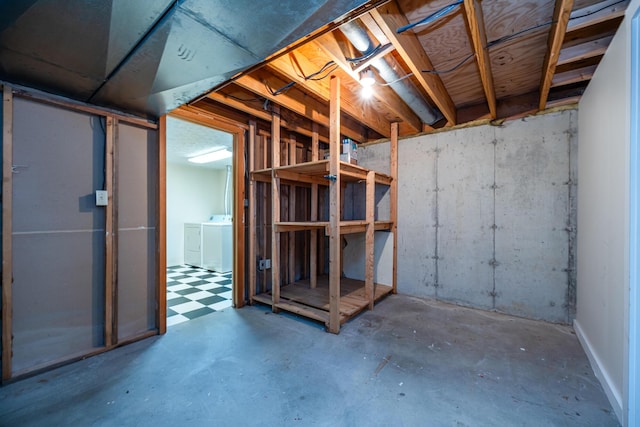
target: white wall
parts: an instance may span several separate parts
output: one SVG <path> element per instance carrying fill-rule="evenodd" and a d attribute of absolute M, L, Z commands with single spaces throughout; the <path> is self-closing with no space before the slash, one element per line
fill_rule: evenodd
<path fill-rule="evenodd" d="M 183 225 L 187 222 L 206 222 L 211 214 L 219 214 L 224 213 L 224 193 L 226 169 L 208 169 L 200 167 L 167 163 L 167 192 L 166 196 L 167 212 L 167 266 L 182 264 L 184 260 L 183 253 Z"/>
<path fill-rule="evenodd" d="M 577 304 L 576 332 L 583 345 L 619 419 L 624 420 L 627 406 L 628 347 L 629 221 L 630 77 L 631 18 L 640 5 L 640 0 L 633 0 L 628 7 L 625 19 L 613 40 L 580 102 L 579 121 L 578 247 Z"/>

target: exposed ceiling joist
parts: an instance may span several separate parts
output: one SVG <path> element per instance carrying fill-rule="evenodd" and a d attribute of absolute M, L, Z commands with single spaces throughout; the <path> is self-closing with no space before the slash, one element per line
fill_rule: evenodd
<path fill-rule="evenodd" d="M 547 102 L 549 91 L 551 87 L 565 34 L 572 8 L 574 0 L 556 0 L 553 17 L 553 23 L 550 30 L 548 46 L 542 70 L 542 78 L 540 86 L 540 92 L 539 109 L 544 110 Z"/>
<path fill-rule="evenodd" d="M 590 6 L 573 11 L 570 16 L 570 21 L 567 27 L 567 32 L 573 32 L 577 31 L 619 18 L 622 18 L 629 3 L 629 0 L 622 1 L 620 0 L 605 0 Z"/>
<path fill-rule="evenodd" d="M 305 76 L 315 71 L 318 67 L 303 55 L 291 53 L 290 54 L 277 58 L 268 64 L 287 78 L 301 84 L 308 91 L 323 100 L 328 102 L 330 95 L 329 81 L 327 79 L 321 80 L 313 80 L 305 79 Z M 356 98 L 350 91 L 343 91 L 342 110 L 347 114 L 379 134 L 386 137 L 390 136 L 390 122 L 383 117 L 369 105 Z"/>
<path fill-rule="evenodd" d="M 277 76 L 265 69 L 261 69 L 251 74 L 239 78 L 235 80 L 236 84 L 250 91 L 255 94 L 281 106 L 327 128 L 329 125 L 329 106 L 317 100 L 294 87 L 290 89 L 285 93 L 275 95 L 272 88 L 279 88 L 283 87 L 289 83 L 281 79 Z M 341 132 L 346 136 L 355 140 L 362 140 L 363 132 L 362 126 L 351 120 L 343 119 Z"/>
<path fill-rule="evenodd" d="M 404 121 L 412 128 L 413 132 L 420 132 L 422 127 L 422 123 L 420 119 L 400 97 L 388 86 L 382 86 L 378 85 L 373 92 L 373 96 L 397 116 L 398 120 Z M 331 33 L 319 40 L 318 47 L 324 50 L 327 55 L 346 73 L 355 81 L 359 81 L 359 73 L 352 69 L 350 64 L 347 60 L 337 40 Z"/>
<path fill-rule="evenodd" d="M 596 57 L 604 55 L 605 52 L 613 37 L 612 36 L 608 36 L 585 43 L 580 44 L 567 48 L 561 50 L 558 62 L 558 66 Z"/>
<path fill-rule="evenodd" d="M 246 113 L 256 118 L 269 122 L 272 120 L 272 112 L 253 107 L 245 103 L 217 92 L 213 92 L 208 95 L 207 98 L 229 106 L 235 109 Z M 283 118 L 281 121 L 283 126 L 292 131 L 310 137 L 313 135 L 311 123 L 308 122 L 303 125 L 293 121 L 289 121 Z M 319 135 L 320 142 L 328 142 L 327 136 L 323 135 Z"/>
<path fill-rule="evenodd" d="M 597 66 L 594 65 L 586 67 L 557 74 L 552 79 L 551 87 L 555 87 L 564 86 L 571 84 L 583 82 L 590 80 L 592 78 Z"/>
<path fill-rule="evenodd" d="M 434 74 L 424 73 L 423 70 L 434 70 L 432 63 L 420 42 L 414 33 L 408 31 L 401 34 L 396 33 L 397 29 L 408 24 L 407 18 L 400 10 L 396 1 L 392 1 L 370 12 L 373 18 L 386 36 L 396 47 L 397 51 L 422 87 L 437 106 L 450 124 L 456 124 L 456 107 L 439 76 Z"/>
<path fill-rule="evenodd" d="M 497 113 L 496 98 L 490 60 L 487 47 L 487 40 L 483 12 L 479 0 L 464 0 L 464 8 L 468 26 L 480 74 L 491 117 L 496 118 Z"/>

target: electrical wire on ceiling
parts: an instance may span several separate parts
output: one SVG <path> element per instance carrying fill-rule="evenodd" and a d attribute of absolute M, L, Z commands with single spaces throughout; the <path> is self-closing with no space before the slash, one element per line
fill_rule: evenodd
<path fill-rule="evenodd" d="M 448 14 L 454 10 L 463 3 L 463 0 L 458 0 L 458 1 L 443 7 L 438 10 L 430 15 L 419 21 L 412 23 L 406 25 L 398 28 L 396 31 L 399 34 L 406 31 L 422 25 L 427 25 Z"/>
<path fill-rule="evenodd" d="M 553 20 L 547 22 L 529 27 L 512 34 L 507 35 L 494 40 L 487 43 L 485 48 L 488 49 L 519 37 L 534 30 L 552 25 L 558 22 Z M 446 74 L 457 70 L 476 54 L 475 53 L 471 53 L 454 66 L 446 70 L 422 70 L 423 73 L 436 74 Z M 569 21 L 586 17 L 597 13 L 621 3 L 627 2 L 629 0 L 620 0 L 614 3 L 585 13 L 581 15 L 574 16 L 569 18 Z"/>

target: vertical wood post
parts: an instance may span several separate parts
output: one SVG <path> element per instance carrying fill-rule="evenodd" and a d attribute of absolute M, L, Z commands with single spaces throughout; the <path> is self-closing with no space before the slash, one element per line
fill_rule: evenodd
<path fill-rule="evenodd" d="M 289 283 L 295 283 L 296 259 L 296 233 L 294 232 L 287 233 L 288 241 L 288 275 Z M 289 185 L 288 202 L 288 221 L 296 221 L 296 209 L 297 205 L 296 200 L 296 185 Z M 297 142 L 295 137 L 292 133 L 289 137 L 288 147 L 289 159 L 288 165 L 295 165 L 297 162 Z"/>
<path fill-rule="evenodd" d="M 272 312 L 279 312 L 277 305 L 280 301 L 281 274 L 280 269 L 280 235 L 276 230 L 276 225 L 280 220 L 280 179 L 276 175 L 276 170 L 280 165 L 281 154 L 280 141 L 280 111 L 279 106 L 275 105 L 272 115 L 272 128 L 271 132 L 272 146 L 272 257 Z"/>
<path fill-rule="evenodd" d="M 318 262 L 318 255 L 317 251 L 318 247 L 318 231 L 313 229 L 310 232 L 310 288 L 317 288 Z M 310 219 L 313 223 L 318 220 L 318 184 L 311 184 Z M 311 143 L 312 155 L 311 159 L 313 162 L 318 161 L 319 142 L 318 125 L 313 122 L 312 132 L 313 130 Z"/>
<path fill-rule="evenodd" d="M 330 176 L 329 193 L 330 214 L 329 247 L 329 263 L 330 267 L 329 284 L 329 332 L 339 333 L 340 325 L 340 302 L 341 250 L 340 217 L 341 208 L 340 199 L 341 190 L 340 169 L 340 78 L 332 75 L 330 82 L 330 151 L 329 172 Z"/>
<path fill-rule="evenodd" d="M 368 171 L 366 181 L 366 221 L 365 250 L 365 298 L 369 304 L 369 309 L 372 310 L 374 306 L 375 295 L 374 284 L 374 260 L 375 204 L 375 171 Z"/>
<path fill-rule="evenodd" d="M 167 300 L 166 279 L 167 275 L 166 238 L 166 115 L 159 118 L 158 143 L 158 182 L 157 207 L 158 216 L 156 230 L 157 248 L 157 308 L 157 325 L 159 334 L 165 334 L 167 327 Z"/>
<path fill-rule="evenodd" d="M 233 176 L 233 201 L 232 214 L 233 222 L 232 226 L 233 238 L 233 285 L 232 289 L 233 293 L 233 307 L 240 308 L 244 306 L 245 302 L 245 226 L 246 222 L 245 215 L 245 160 L 245 136 L 244 129 L 235 127 L 232 131 L 234 135 L 233 160 L 232 164 Z"/>
<path fill-rule="evenodd" d="M 256 204 L 257 192 L 256 183 L 250 176 L 249 185 L 249 204 L 248 208 L 249 236 L 249 246 L 248 250 L 249 256 L 249 303 L 253 305 L 253 298 L 256 294 L 256 268 L 257 258 L 256 254 L 257 236 L 257 208 Z M 256 169 L 256 121 L 249 121 L 249 139 L 248 143 L 249 165 L 249 175 Z"/>
<path fill-rule="evenodd" d="M 390 219 L 392 222 L 393 245 L 392 264 L 392 290 L 393 294 L 397 294 L 397 257 L 398 235 L 397 228 L 398 212 L 397 208 L 398 194 L 398 140 L 399 124 L 396 122 L 391 124 L 390 151 L 390 173 L 392 180 L 390 190 Z"/>
<path fill-rule="evenodd" d="M 11 87 L 4 85 L 3 89 L 2 116 L 3 120 L 2 129 L 3 162 L 2 169 L 3 178 L 2 189 L 2 349 L 2 381 L 10 379 L 12 374 L 12 284 L 13 280 L 12 259 L 12 174 L 13 152 L 13 95 Z"/>
<path fill-rule="evenodd" d="M 114 184 L 115 150 L 116 120 L 112 117 L 106 116 L 105 121 L 105 189 L 108 194 L 108 202 L 105 208 L 105 269 L 104 300 L 105 304 L 104 317 L 104 339 L 106 348 L 111 347 L 117 343 L 117 335 L 115 331 L 116 315 L 115 310 L 116 264 L 115 235 L 117 225 L 115 221 L 115 203 Z"/>

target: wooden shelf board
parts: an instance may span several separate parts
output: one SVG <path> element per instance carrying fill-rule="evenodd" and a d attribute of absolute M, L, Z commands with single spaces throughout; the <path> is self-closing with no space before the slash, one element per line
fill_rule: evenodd
<path fill-rule="evenodd" d="M 308 280 L 303 280 L 281 287 L 280 292 L 280 301 L 275 307 L 288 311 L 319 321 L 327 323 L 329 318 L 329 282 L 327 276 L 320 276 L 316 288 L 311 288 Z M 340 289 L 340 308 L 341 324 L 367 308 L 369 304 L 365 297 L 364 281 L 345 278 L 341 278 Z M 392 287 L 380 284 L 375 284 L 374 300 L 378 301 L 392 292 Z M 270 293 L 264 293 L 252 297 L 254 301 L 272 306 L 272 298 Z"/>
<path fill-rule="evenodd" d="M 329 160 L 322 160 L 318 161 L 308 162 L 293 165 L 277 167 L 275 171 L 280 173 L 282 177 L 307 176 L 307 182 L 316 183 L 330 182 L 324 177 L 329 175 Z M 345 182 L 354 182 L 366 179 L 368 169 L 360 166 L 344 162 L 340 162 L 341 176 Z M 271 179 L 272 169 L 268 168 L 254 171 L 250 174 L 253 180 L 264 181 Z M 393 180 L 391 176 L 377 172 L 375 172 L 375 183 L 389 186 Z"/>
<path fill-rule="evenodd" d="M 297 222 L 279 222 L 275 224 L 275 232 L 291 232 L 312 230 L 325 229 L 325 235 L 329 235 L 329 221 L 301 221 Z M 341 221 L 340 226 L 340 235 L 358 233 L 362 233 L 366 231 L 367 222 L 364 220 L 352 220 L 348 221 Z M 380 231 L 391 230 L 393 223 L 390 221 L 376 221 L 374 227 L 375 231 Z"/>

